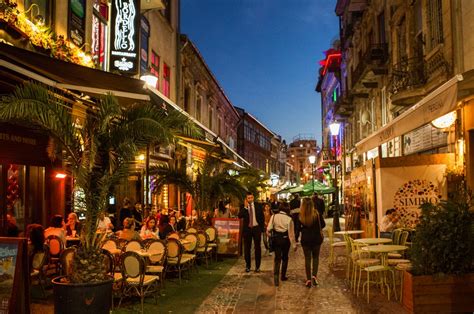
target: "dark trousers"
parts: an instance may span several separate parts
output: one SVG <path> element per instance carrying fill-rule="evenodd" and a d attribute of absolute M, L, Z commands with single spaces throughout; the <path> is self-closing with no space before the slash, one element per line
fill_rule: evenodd
<path fill-rule="evenodd" d="M 244 251 L 244 255 L 247 268 L 251 269 L 251 245 L 253 239 L 255 250 L 255 259 L 256 269 L 260 269 L 261 257 L 261 230 L 259 226 L 255 226 L 257 227 L 250 228 L 243 233 Z"/>
<path fill-rule="evenodd" d="M 294 225 L 295 242 L 299 242 L 299 238 L 301 230 L 300 229 L 299 213 L 295 213 L 297 214 L 291 214 Z"/>
<path fill-rule="evenodd" d="M 319 263 L 320 245 L 307 246 L 303 245 L 303 249 L 305 260 L 305 264 L 306 276 L 307 280 L 311 280 L 312 275 L 313 276 L 317 276 L 318 269 Z"/>
<path fill-rule="evenodd" d="M 284 237 L 276 235 L 275 238 L 275 244 L 274 271 L 274 275 L 277 279 L 280 275 L 280 263 L 281 265 L 281 278 L 286 277 L 286 275 L 288 264 L 289 255 L 290 243 L 288 236 Z"/>

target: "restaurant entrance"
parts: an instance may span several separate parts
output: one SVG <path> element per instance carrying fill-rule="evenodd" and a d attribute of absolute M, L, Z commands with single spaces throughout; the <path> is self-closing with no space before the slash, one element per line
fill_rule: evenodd
<path fill-rule="evenodd" d="M 46 134 L 38 130 L 25 128 L 9 124 L 0 124 L 0 227 L 2 235 L 6 229 L 6 218 L 8 214 L 15 218 L 19 231 L 25 231 L 27 224 L 38 223 L 47 226 L 51 214 L 65 214 L 65 179 L 59 180 L 55 178 L 55 173 L 61 170 L 61 161 L 57 159 L 53 162 L 48 156 L 47 150 L 49 138 Z"/>

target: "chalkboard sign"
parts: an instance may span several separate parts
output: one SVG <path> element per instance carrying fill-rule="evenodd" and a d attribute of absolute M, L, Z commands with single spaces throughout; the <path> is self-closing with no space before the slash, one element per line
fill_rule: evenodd
<path fill-rule="evenodd" d="M 18 314 L 29 313 L 29 287 L 28 282 L 29 278 L 27 250 L 27 242 L 26 238 L 8 238 L 0 237 L 0 314 Z"/>
<path fill-rule="evenodd" d="M 233 255 L 238 256 L 240 253 L 240 240 L 242 231 L 241 228 L 241 223 L 240 219 L 236 218 L 213 218 L 213 225 L 217 230 L 217 236 L 218 240 L 217 253 L 224 255 Z"/>

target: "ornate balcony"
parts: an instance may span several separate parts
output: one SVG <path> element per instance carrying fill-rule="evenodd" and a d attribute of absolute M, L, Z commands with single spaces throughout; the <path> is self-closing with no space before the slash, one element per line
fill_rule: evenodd
<path fill-rule="evenodd" d="M 392 103 L 396 105 L 404 105 L 406 104 L 411 105 L 417 99 L 423 96 L 424 92 L 423 87 L 426 83 L 427 79 L 425 69 L 424 61 L 422 57 L 416 57 L 403 60 L 403 61 L 394 65 L 392 69 L 392 73 L 390 83 L 390 91 L 392 94 Z"/>

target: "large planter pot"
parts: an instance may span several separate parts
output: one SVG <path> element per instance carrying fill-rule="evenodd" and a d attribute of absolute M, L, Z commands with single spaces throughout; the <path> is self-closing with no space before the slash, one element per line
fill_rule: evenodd
<path fill-rule="evenodd" d="M 406 270 L 403 275 L 403 306 L 408 312 L 413 313 L 441 312 L 445 313 L 462 312 L 474 312 L 474 274 L 469 274 L 458 276 L 451 275 L 437 276 L 415 276 Z"/>
<path fill-rule="evenodd" d="M 81 314 L 86 313 L 109 314 L 112 303 L 112 291 L 113 277 L 106 281 L 94 283 L 82 283 L 78 284 L 74 283 L 65 283 L 61 282 L 62 276 L 54 278 L 52 281 L 54 286 L 54 300 L 55 314 Z"/>

